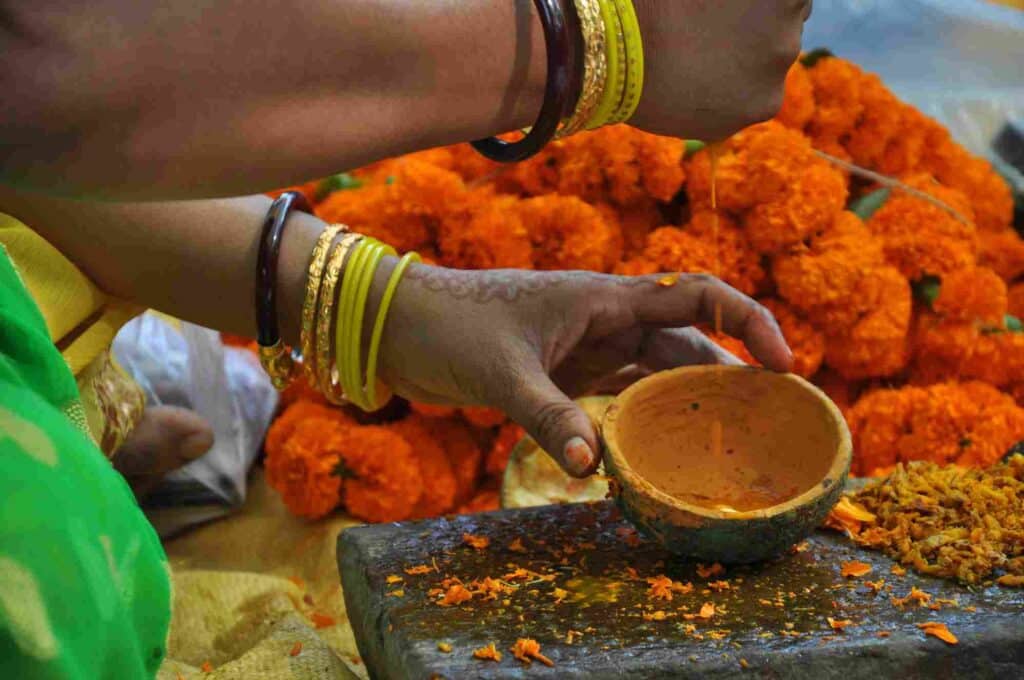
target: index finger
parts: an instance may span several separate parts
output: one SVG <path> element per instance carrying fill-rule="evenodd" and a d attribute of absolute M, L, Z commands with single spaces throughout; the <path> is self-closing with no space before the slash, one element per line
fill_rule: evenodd
<path fill-rule="evenodd" d="M 788 371 L 792 369 L 793 356 L 774 317 L 769 310 L 751 298 L 712 276 L 703 274 L 682 274 L 673 285 L 664 285 L 662 276 L 645 277 L 646 285 L 632 286 L 627 296 L 632 312 L 638 323 L 649 326 L 664 327 L 690 326 L 700 323 L 716 323 L 716 317 L 720 317 L 722 330 L 741 340 L 756 359 L 767 368 L 778 371 Z"/>

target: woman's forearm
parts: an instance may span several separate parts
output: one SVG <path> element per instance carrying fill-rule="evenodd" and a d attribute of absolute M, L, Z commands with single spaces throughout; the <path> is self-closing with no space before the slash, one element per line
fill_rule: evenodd
<path fill-rule="evenodd" d="M 120 198 L 235 195 L 309 180 L 411 150 L 486 136 L 530 124 L 540 107 L 545 79 L 543 34 L 531 0 L 224 0 L 169 4 L 155 0 L 35 0 L 31 3 L 1 2 L 0 42 L 5 56 L 0 72 L 6 95 L 0 107 L 0 182 L 51 192 Z"/>
<path fill-rule="evenodd" d="M 123 204 L 82 202 L 40 197 L 0 189 L 0 206 L 51 242 L 106 293 L 195 323 L 249 337 L 255 336 L 256 323 L 254 311 L 255 269 L 261 224 L 272 201 L 262 196 L 200 201 Z M 278 314 L 283 338 L 292 344 L 298 340 L 301 310 L 310 253 L 324 226 L 317 218 L 295 211 L 287 221 L 279 260 L 278 281 Z"/>

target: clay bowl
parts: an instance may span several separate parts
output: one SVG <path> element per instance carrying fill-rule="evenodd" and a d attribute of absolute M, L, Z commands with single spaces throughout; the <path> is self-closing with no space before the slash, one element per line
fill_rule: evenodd
<path fill-rule="evenodd" d="M 627 518 L 644 533 L 675 554 L 708 562 L 751 563 L 780 555 L 816 529 L 839 498 L 847 478 L 852 456 L 851 438 L 842 414 L 823 392 L 799 377 L 748 367 L 692 366 L 655 374 L 632 385 L 611 404 L 602 421 L 606 470 L 612 478 L 612 491 Z"/>

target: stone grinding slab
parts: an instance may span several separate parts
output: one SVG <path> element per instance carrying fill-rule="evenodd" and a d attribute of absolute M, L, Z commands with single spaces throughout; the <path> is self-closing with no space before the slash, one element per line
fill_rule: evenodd
<path fill-rule="evenodd" d="M 967 588 L 947 581 L 891 573 L 892 559 L 856 548 L 836 533 L 819 532 L 792 554 L 771 563 L 726 569 L 725 574 L 702 579 L 696 565 L 675 559 L 654 544 L 640 540 L 610 502 L 502 511 L 402 524 L 361 526 L 343 531 L 337 545 L 347 610 L 363 660 L 372 678 L 671 678 L 887 678 L 1024 678 L 1024 592 L 999 587 Z M 497 578 L 519 567 L 557 578 L 552 582 L 536 581 L 494 601 L 472 600 L 460 606 L 440 607 L 429 593 L 446 577 L 456 576 L 466 582 L 487 577 Z M 646 577 L 662 574 L 695 585 L 693 594 L 676 594 L 671 602 L 649 599 Z M 534 638 L 556 666 L 523 665 L 508 651 L 518 638 Z M 957 600 L 958 606 L 944 605 L 937 611 L 917 606 L 896 607 L 891 598 L 905 596 L 914 585 L 936 599 Z M 943 622 L 961 641 L 954 647 L 925 634 L 914 624 L 933 621 Z M 854 559 L 873 565 L 872 573 L 849 580 L 840 576 L 840 564 Z M 499 663 L 473 659 L 472 651 L 493 642 L 504 656 Z M 464 532 L 491 539 L 489 548 L 479 551 L 463 544 Z M 685 620 L 708 601 L 719 610 L 711 620 Z M 436 563 L 440 573 L 408 575 L 405 568 Z M 831 629 L 827 617 L 854 622 L 840 634 Z M 711 591 L 709 581 L 728 580 L 729 590 Z M 582 637 L 567 643 L 568 630 L 584 632 Z M 880 593 L 865 583 L 885 579 Z M 451 653 L 439 652 L 438 642 L 451 644 Z M 665 612 L 666 620 L 647 620 L 657 611 Z M 510 548 L 518 538 L 527 551 Z M 567 591 L 560 603 L 553 589 Z"/>

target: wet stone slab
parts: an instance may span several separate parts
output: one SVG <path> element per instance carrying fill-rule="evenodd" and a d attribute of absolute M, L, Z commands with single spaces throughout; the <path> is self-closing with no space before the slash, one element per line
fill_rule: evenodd
<path fill-rule="evenodd" d="M 696 564 L 678 560 L 638 537 L 609 502 L 499 512 L 414 523 L 358 527 L 342 532 L 338 549 L 346 604 L 364 662 L 374 678 L 695 678 L 699 677 L 830 678 L 1024 678 L 1024 591 L 996 587 L 968 588 L 941 580 L 891 573 L 892 561 L 880 554 L 857 549 L 836 533 L 818 532 L 794 553 L 773 563 L 727 569 L 724 574 L 701 577 Z M 437 591 L 443 579 L 456 576 L 465 583 L 489 577 L 497 580 L 521 568 L 540 576 L 506 581 L 517 588 L 490 601 L 479 596 L 459 606 L 439 607 Z M 523 665 L 508 651 L 518 638 L 534 638 L 556 666 Z M 693 593 L 674 593 L 672 601 L 651 599 L 647 578 L 663 574 L 677 582 L 694 584 Z M 921 632 L 916 623 L 943 622 L 961 641 L 954 647 Z M 913 586 L 927 592 L 938 609 L 912 604 L 896 607 L 891 599 L 906 596 Z M 864 578 L 842 578 L 841 564 L 855 559 L 873 566 Z M 504 657 L 499 663 L 473 659 L 473 651 L 493 642 Z M 479 551 L 464 544 L 463 533 L 489 538 L 490 547 Z M 436 571 L 410 576 L 405 569 L 427 564 Z M 715 615 L 705 620 L 698 615 L 706 603 L 715 604 Z M 852 622 L 841 632 L 834 631 L 827 618 Z M 451 653 L 439 651 L 438 642 L 451 644 Z"/>

